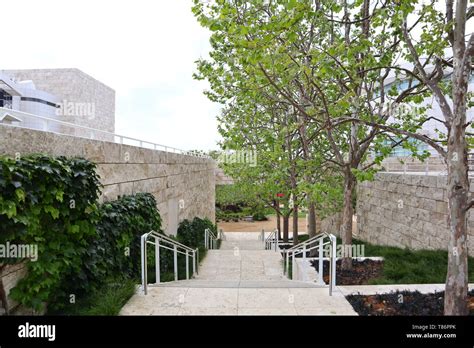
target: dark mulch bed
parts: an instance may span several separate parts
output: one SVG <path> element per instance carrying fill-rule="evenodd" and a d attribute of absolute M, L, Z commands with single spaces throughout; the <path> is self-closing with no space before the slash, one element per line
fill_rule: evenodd
<path fill-rule="evenodd" d="M 376 261 L 368 259 L 362 261 L 352 260 L 352 270 L 346 271 L 341 269 L 341 260 L 336 261 L 336 285 L 364 285 L 368 284 L 370 280 L 378 278 L 382 276 L 383 268 L 383 261 Z M 323 279 L 327 284 L 329 280 L 329 261 L 323 261 Z M 317 260 L 312 260 L 311 264 L 318 272 L 319 265 Z"/>
<path fill-rule="evenodd" d="M 444 292 L 439 292 L 432 294 L 421 294 L 420 292 L 398 291 L 389 294 L 377 295 L 350 295 L 346 297 L 354 309 L 359 315 L 370 316 L 418 315 L 421 316 L 425 315 L 430 316 L 439 316 L 443 315 L 444 301 Z M 469 292 L 469 305 L 470 315 L 474 315 L 474 290 Z"/>

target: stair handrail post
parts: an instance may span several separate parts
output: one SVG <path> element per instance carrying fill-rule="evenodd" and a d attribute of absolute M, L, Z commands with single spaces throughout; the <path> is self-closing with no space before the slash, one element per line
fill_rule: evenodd
<path fill-rule="evenodd" d="M 319 241 L 319 245 L 318 270 L 318 281 L 320 284 L 324 284 L 323 273 L 323 264 L 324 260 L 323 249 L 323 239 L 322 237 Z"/>
<path fill-rule="evenodd" d="M 196 250 L 193 250 L 192 254 L 193 266 L 193 277 L 196 273 Z"/>
<path fill-rule="evenodd" d="M 291 279 L 294 279 L 295 275 L 296 266 L 295 261 L 295 251 L 292 251 L 292 275 Z"/>
<path fill-rule="evenodd" d="M 142 280 L 142 289 L 145 295 L 147 294 L 147 262 L 146 247 L 146 243 L 148 235 L 149 234 L 145 234 L 141 236 L 141 260 Z"/>
<path fill-rule="evenodd" d="M 335 288 L 336 284 L 336 245 L 337 241 L 335 236 L 331 234 L 329 236 L 331 243 L 330 242 L 331 248 L 330 268 L 329 291 L 329 295 L 332 296 L 333 289 Z"/>
<path fill-rule="evenodd" d="M 161 279 L 160 268 L 160 245 L 159 238 L 155 236 L 155 281 L 156 283 L 160 283 Z"/>
<path fill-rule="evenodd" d="M 196 248 L 196 274 L 200 275 L 199 274 L 199 248 Z"/>
<path fill-rule="evenodd" d="M 174 267 L 174 277 L 175 281 L 178 281 L 178 266 L 177 253 L 177 247 L 175 244 L 173 249 Z"/>
<path fill-rule="evenodd" d="M 187 249 L 185 253 L 186 261 L 186 279 L 189 280 L 189 253 Z"/>

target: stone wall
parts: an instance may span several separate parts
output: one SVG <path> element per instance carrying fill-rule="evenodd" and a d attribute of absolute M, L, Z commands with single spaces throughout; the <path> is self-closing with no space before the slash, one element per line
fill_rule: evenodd
<path fill-rule="evenodd" d="M 21 263 L 12 265 L 0 265 L 0 315 L 9 314 L 18 306 L 18 303 L 9 297 L 8 295 L 11 289 L 15 287 L 20 279 L 22 279 L 27 273 L 26 262 Z"/>
<path fill-rule="evenodd" d="M 101 201 L 113 200 L 120 195 L 148 192 L 154 194 L 163 222 L 163 229 L 169 234 L 175 234 L 178 222 L 186 218 L 191 219 L 197 216 L 215 221 L 215 161 L 207 159 L 141 148 L 96 140 L 91 140 L 35 130 L 9 127 L 0 125 L 0 155 L 14 156 L 35 153 L 43 153 L 57 156 L 61 155 L 69 157 L 78 156 L 86 158 L 96 163 L 103 187 Z M 7 313 L 16 307 L 16 303 L 8 297 L 8 293 L 25 274 L 26 270 L 22 265 L 0 267 L 0 315 Z M 26 310 L 25 314 L 32 314 Z"/>
<path fill-rule="evenodd" d="M 179 220 L 187 218 L 206 217 L 215 222 L 215 164 L 213 160 L 101 141 L 74 137 L 47 132 L 4 126 L 0 126 L 0 155 L 24 155 L 32 153 L 44 153 L 57 156 L 62 155 L 69 157 L 78 156 L 86 158 L 96 163 L 98 173 L 104 186 L 101 200 L 112 200 L 121 195 L 148 192 L 155 196 L 166 229 L 168 225 L 168 210 L 177 208 L 177 213 Z"/>
<path fill-rule="evenodd" d="M 217 167 L 216 170 L 216 185 L 232 185 L 234 182 L 232 178 L 226 175 L 223 169 L 219 167 Z"/>
<path fill-rule="evenodd" d="M 372 182 L 359 183 L 357 190 L 357 204 L 358 238 L 371 243 L 416 249 L 447 249 L 449 233 L 447 222 L 448 209 L 446 187 L 446 176 L 385 173 L 379 173 Z M 468 243 L 470 255 L 474 255 L 474 212 L 472 208 L 468 215 L 468 232 L 469 236 Z M 470 178 L 471 192 L 474 188 L 474 178 Z"/>
<path fill-rule="evenodd" d="M 320 231 L 333 234 L 337 236 L 340 236 L 340 231 L 342 223 L 342 213 L 338 212 L 325 218 L 321 220 L 320 225 Z"/>

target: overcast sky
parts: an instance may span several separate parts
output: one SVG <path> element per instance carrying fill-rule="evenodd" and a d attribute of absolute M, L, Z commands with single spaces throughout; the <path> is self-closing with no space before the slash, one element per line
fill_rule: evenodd
<path fill-rule="evenodd" d="M 198 24 L 191 11 L 191 0 L 31 0 L 2 1 L 2 26 L 4 30 L 4 37 L 0 69 L 55 68 L 78 68 L 116 90 L 116 133 L 134 137 L 180 148 L 209 150 L 217 147 L 218 139 L 216 117 L 219 111 L 219 106 L 209 101 L 202 93 L 207 83 L 193 80 L 192 74 L 195 69 L 194 61 L 201 57 L 206 57 L 209 51 L 209 32 Z"/>

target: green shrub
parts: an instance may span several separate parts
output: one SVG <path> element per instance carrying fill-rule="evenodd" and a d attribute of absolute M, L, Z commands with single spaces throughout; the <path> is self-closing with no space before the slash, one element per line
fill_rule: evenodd
<path fill-rule="evenodd" d="M 216 186 L 216 206 L 220 207 L 231 206 L 243 207 L 251 204 L 255 199 L 254 195 L 238 185 L 234 184 L 232 185 L 220 185 Z"/>
<path fill-rule="evenodd" d="M 44 303 L 50 301 L 58 291 L 65 276 L 76 273 L 80 270 L 88 247 L 87 241 L 95 235 L 95 223 L 98 219 L 96 202 L 100 191 L 99 179 L 95 171 L 95 164 L 84 159 L 59 157 L 55 158 L 42 155 L 32 155 L 16 160 L 0 156 L 0 243 L 5 244 L 6 240 L 13 244 L 33 244 L 38 246 L 38 258 L 36 262 L 28 262 L 28 273 L 9 294 L 12 298 L 29 307 L 39 310 L 43 308 Z M 6 263 L 17 263 L 18 259 L 3 261 Z"/>
<path fill-rule="evenodd" d="M 65 307 L 60 310 L 50 310 L 47 314 L 56 315 L 80 315 L 85 316 L 110 315 L 118 315 L 122 308 L 135 292 L 136 288 L 136 280 L 125 277 L 118 276 L 117 278 L 107 279 L 98 289 L 92 290 L 76 301 L 76 302 Z"/>
<path fill-rule="evenodd" d="M 258 211 L 254 213 L 252 217 L 254 221 L 265 221 L 269 219 L 266 216 L 264 211 Z"/>
<path fill-rule="evenodd" d="M 204 248 L 204 243 L 205 229 L 210 229 L 217 237 L 217 226 L 215 225 L 207 218 L 203 219 L 196 217 L 191 221 L 186 219 L 182 221 L 179 225 L 177 233 L 177 237 L 178 241 L 192 248 Z"/>
<path fill-rule="evenodd" d="M 248 216 L 252 216 L 254 221 L 263 221 L 267 220 L 266 216 L 268 212 L 274 213 L 273 209 L 265 206 L 256 196 L 254 192 L 249 191 L 249 189 L 237 184 L 231 185 L 220 185 L 216 187 L 216 219 L 219 221 L 238 221 Z"/>

